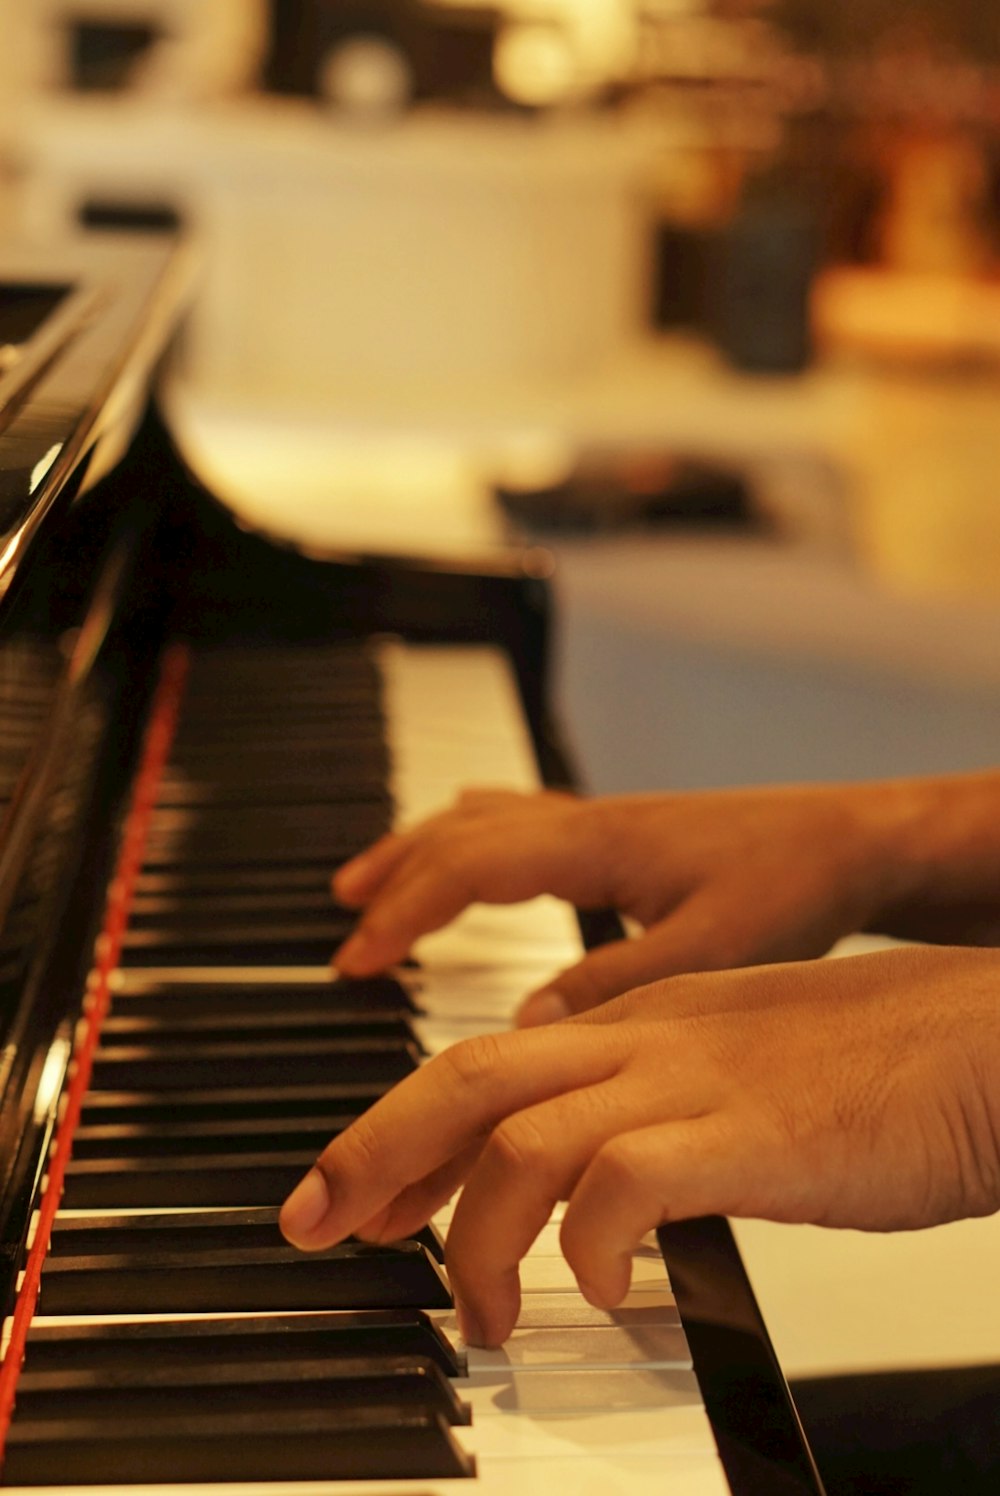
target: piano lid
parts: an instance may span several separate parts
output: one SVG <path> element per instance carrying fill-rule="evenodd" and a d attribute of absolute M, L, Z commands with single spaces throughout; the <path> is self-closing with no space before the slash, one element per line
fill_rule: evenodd
<path fill-rule="evenodd" d="M 0 241 L 0 609 L 22 558 L 42 526 L 114 465 L 126 448 L 146 398 L 150 375 L 170 341 L 192 284 L 193 256 L 186 243 L 94 234 L 69 238 L 50 248 L 21 241 Z"/>

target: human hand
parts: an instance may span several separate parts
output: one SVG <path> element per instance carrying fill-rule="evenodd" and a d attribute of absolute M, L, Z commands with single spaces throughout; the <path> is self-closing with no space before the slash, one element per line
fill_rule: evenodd
<path fill-rule="evenodd" d="M 1000 1208 L 1000 953 L 929 949 L 673 978 L 556 1025 L 463 1041 L 405 1080 L 333 1141 L 282 1209 L 281 1230 L 306 1251 L 325 1248 L 352 1233 L 376 1242 L 401 1238 L 419 1227 L 464 1182 L 448 1240 L 447 1261 L 463 1327 L 470 1342 L 496 1346 L 510 1333 L 519 1307 L 518 1264 L 559 1200 L 567 1200 L 560 1243 L 584 1294 L 595 1306 L 612 1307 L 628 1292 L 631 1253 L 645 1233 L 666 1221 L 714 1213 L 883 1231 L 921 1227 Z"/>
<path fill-rule="evenodd" d="M 563 794 L 520 795 L 502 791 L 468 792 L 451 809 L 402 834 L 390 835 L 340 869 L 332 883 L 338 901 L 365 909 L 358 930 L 333 957 L 344 974 L 363 977 L 402 958 L 419 935 L 443 926 L 472 901 L 515 902 L 549 891 L 583 907 L 611 907 L 639 921 L 642 937 L 604 947 L 558 975 L 524 1004 L 518 1021 L 525 1025 L 580 1011 L 654 978 L 680 973 L 821 956 L 840 936 L 872 925 L 880 910 L 906 902 L 917 880 L 907 834 L 924 802 L 911 785 L 813 786 L 586 800 Z"/>

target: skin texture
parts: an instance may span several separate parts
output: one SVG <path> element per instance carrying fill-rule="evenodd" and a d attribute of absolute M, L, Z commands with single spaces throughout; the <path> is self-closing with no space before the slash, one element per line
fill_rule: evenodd
<path fill-rule="evenodd" d="M 388 836 L 340 870 L 332 882 L 336 898 L 364 910 L 358 931 L 334 956 L 344 975 L 365 976 L 403 958 L 418 935 L 443 926 L 476 899 L 506 904 L 550 891 L 582 907 L 611 907 L 639 922 L 643 937 L 596 951 L 572 968 L 554 975 L 545 994 L 530 996 L 518 1020 L 525 1025 L 587 1008 L 659 976 L 819 957 L 841 936 L 863 930 L 947 943 L 1000 943 L 1000 774 L 955 778 L 583 800 L 564 794 L 519 795 L 501 791 L 469 792 L 450 810 L 405 833 Z"/>
<path fill-rule="evenodd" d="M 920 948 L 826 963 L 795 963 L 663 980 L 558 1024 L 465 1041 L 421 1068 L 331 1143 L 282 1210 L 282 1229 L 302 1249 L 322 1249 L 352 1232 L 374 1241 L 395 1239 L 415 1229 L 464 1182 L 448 1241 L 448 1265 L 464 1331 L 471 1342 L 497 1346 L 513 1328 L 519 1305 L 518 1264 L 559 1200 L 567 1201 L 560 1242 L 585 1296 L 597 1306 L 612 1307 L 628 1292 L 630 1254 L 646 1232 L 664 1221 L 711 1213 L 877 1230 L 910 1229 L 1000 1208 L 1000 953 Z"/>

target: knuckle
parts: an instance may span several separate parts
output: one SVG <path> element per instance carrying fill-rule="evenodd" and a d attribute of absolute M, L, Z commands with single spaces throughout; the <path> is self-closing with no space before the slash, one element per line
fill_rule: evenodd
<path fill-rule="evenodd" d="M 598 1150 L 592 1165 L 595 1184 L 601 1193 L 613 1198 L 643 1192 L 645 1181 L 644 1155 L 637 1139 L 628 1133 L 609 1140 Z"/>
<path fill-rule="evenodd" d="M 627 1019 L 649 1020 L 653 1017 L 660 1021 L 669 1020 L 672 1009 L 686 991 L 684 978 L 661 978 L 654 981 L 631 987 L 617 998 L 617 1005 L 620 1017 Z"/>
<path fill-rule="evenodd" d="M 527 1176 L 537 1181 L 543 1180 L 547 1174 L 551 1151 L 547 1140 L 533 1119 L 528 1114 L 518 1114 L 503 1121 L 494 1130 L 486 1146 L 485 1155 L 488 1165 L 504 1176 Z"/>
<path fill-rule="evenodd" d="M 491 1082 L 502 1061 L 504 1048 L 501 1035 L 486 1034 L 461 1041 L 445 1051 L 435 1062 L 449 1072 L 452 1080 L 460 1091 L 476 1093 Z"/>
<path fill-rule="evenodd" d="M 427 852 L 427 865 L 439 882 L 462 893 L 470 890 L 473 884 L 475 867 L 480 844 L 479 836 L 471 836 L 463 830 L 454 830 L 446 834 L 440 834 Z"/>
<path fill-rule="evenodd" d="M 337 1162 L 337 1173 L 346 1171 L 361 1176 L 369 1176 L 376 1171 L 385 1172 L 387 1162 L 374 1130 L 366 1117 L 361 1116 L 338 1138 L 335 1155 Z M 327 1150 L 319 1158 L 317 1165 L 329 1180 L 333 1173 L 333 1160 L 329 1157 L 331 1150 Z"/>

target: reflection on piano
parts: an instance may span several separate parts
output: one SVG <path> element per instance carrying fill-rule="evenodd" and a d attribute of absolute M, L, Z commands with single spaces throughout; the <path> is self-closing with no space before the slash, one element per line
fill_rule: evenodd
<path fill-rule="evenodd" d="M 725 1223 L 672 1226 L 639 1252 L 627 1302 L 610 1314 L 585 1304 L 559 1254 L 555 1220 L 526 1259 L 523 1316 L 503 1351 L 465 1350 L 452 1315 L 442 1245 L 448 1210 L 413 1239 L 383 1248 L 353 1242 L 306 1257 L 287 1247 L 276 1229 L 277 1205 L 330 1137 L 428 1054 L 473 1031 L 506 1025 L 515 1002 L 600 923 L 555 904 L 470 912 L 452 929 L 421 942 L 417 964 L 372 982 L 334 981 L 326 963 L 352 917 L 329 902 L 329 871 L 392 823 L 444 804 L 464 781 L 527 787 L 565 772 L 545 702 L 546 589 L 513 557 L 480 569 L 415 567 L 400 560 L 310 558 L 242 530 L 184 468 L 148 394 L 183 297 L 183 259 L 162 247 L 88 238 L 41 256 L 7 248 L 0 258 L 0 965 L 0 1232 L 5 1350 L 0 1382 L 6 1487 L 336 1482 L 338 1491 L 535 1493 L 559 1483 L 575 1493 L 810 1493 L 820 1488 Z"/>

